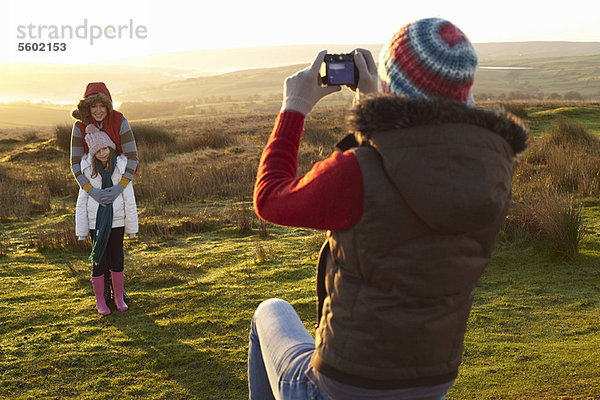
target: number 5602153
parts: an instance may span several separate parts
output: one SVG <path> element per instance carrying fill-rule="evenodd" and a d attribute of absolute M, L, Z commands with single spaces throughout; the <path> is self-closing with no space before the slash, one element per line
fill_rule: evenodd
<path fill-rule="evenodd" d="M 50 42 L 44 43 L 39 43 L 35 42 L 33 43 L 18 43 L 18 51 L 66 51 L 66 43 L 54 43 Z"/>

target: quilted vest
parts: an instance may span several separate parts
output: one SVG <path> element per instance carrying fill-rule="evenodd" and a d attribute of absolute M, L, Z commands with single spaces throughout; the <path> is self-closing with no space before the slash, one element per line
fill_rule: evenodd
<path fill-rule="evenodd" d="M 364 206 L 362 218 L 357 224 L 347 229 L 329 232 L 318 263 L 324 268 L 324 279 L 317 284 L 323 289 L 321 315 L 316 334 L 316 349 L 311 362 L 320 373 L 343 383 L 371 389 L 393 389 L 445 383 L 456 377 L 461 359 L 466 326 L 473 299 L 473 290 L 490 259 L 496 238 L 510 205 L 514 151 L 506 140 L 488 129 L 467 123 L 446 123 L 405 127 L 372 133 L 369 145 L 353 149 L 360 165 L 364 187 Z"/>

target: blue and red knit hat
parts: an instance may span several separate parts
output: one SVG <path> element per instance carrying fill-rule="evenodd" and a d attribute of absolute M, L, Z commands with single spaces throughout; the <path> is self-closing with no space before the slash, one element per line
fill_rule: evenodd
<path fill-rule="evenodd" d="M 403 27 L 393 36 L 391 40 L 383 49 L 380 56 L 378 72 L 383 91 L 414 98 L 429 98 L 433 96 L 439 96 L 464 102 L 472 102 L 471 90 L 478 60 L 475 50 L 466 35 L 453 24 L 446 20 L 438 18 L 420 19 Z"/>

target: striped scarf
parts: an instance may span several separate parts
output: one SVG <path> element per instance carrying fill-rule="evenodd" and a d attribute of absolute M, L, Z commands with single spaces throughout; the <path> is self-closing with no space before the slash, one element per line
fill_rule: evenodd
<path fill-rule="evenodd" d="M 101 204 L 99 205 L 96 217 L 96 227 L 94 240 L 92 242 L 92 251 L 89 259 L 96 265 L 98 265 L 104 255 L 111 232 L 112 228 L 113 212 L 113 206 L 111 202 L 110 204 Z M 102 179 L 102 189 L 113 187 L 112 176 L 114 169 L 116 166 L 116 155 L 113 155 L 111 162 L 111 167 L 109 171 L 105 171 L 101 162 L 100 162 L 94 158 L 94 162 L 96 162 L 97 169 Z"/>

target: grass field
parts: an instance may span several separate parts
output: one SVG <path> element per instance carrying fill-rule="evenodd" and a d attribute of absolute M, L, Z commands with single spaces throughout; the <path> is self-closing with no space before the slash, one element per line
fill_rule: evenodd
<path fill-rule="evenodd" d="M 263 300 L 276 296 L 290 301 L 311 333 L 315 322 L 314 263 L 325 233 L 306 229 L 280 227 L 259 222 L 252 211 L 250 197 L 255 168 L 275 117 L 273 111 L 243 116 L 203 116 L 133 121 L 142 161 L 135 183 L 141 234 L 125 243 L 126 290 L 133 300 L 129 311 L 102 317 L 96 313 L 90 281 L 89 246 L 76 243 L 72 234 L 77 187 L 68 169 L 68 153 L 51 128 L 29 131 L 6 131 L 0 143 L 0 399 L 52 398 L 247 399 L 246 362 L 248 328 L 254 308 Z M 520 162 L 515 179 L 515 198 L 526 210 L 539 206 L 522 200 L 552 185 L 581 209 L 577 252 L 567 257 L 555 249 L 541 222 L 518 225 L 532 216 L 513 213 L 476 291 L 465 343 L 464 361 L 448 399 L 600 399 L 600 183 L 593 179 L 600 162 L 591 151 L 587 156 L 592 174 L 566 187 L 552 174 L 552 157 L 542 158 L 541 151 L 563 152 L 568 160 L 580 158 L 573 148 L 541 146 L 557 124 L 557 117 L 580 124 L 593 136 L 600 135 L 600 106 L 583 104 L 518 104 L 540 145 Z M 308 119 L 299 161 L 303 172 L 315 161 L 330 154 L 335 139 L 343 135 L 343 109 L 323 107 Z M 547 214 L 547 221 L 563 215 Z M 596 153 L 595 143 L 586 146 Z"/>

